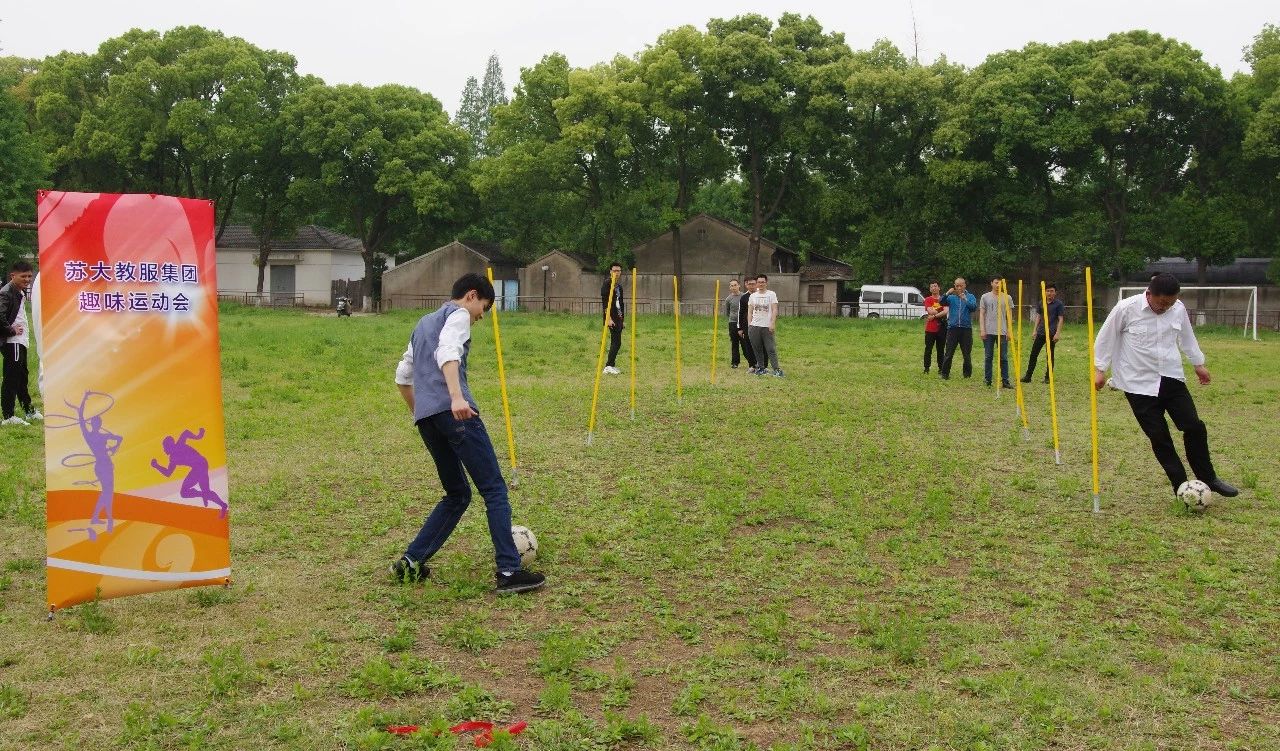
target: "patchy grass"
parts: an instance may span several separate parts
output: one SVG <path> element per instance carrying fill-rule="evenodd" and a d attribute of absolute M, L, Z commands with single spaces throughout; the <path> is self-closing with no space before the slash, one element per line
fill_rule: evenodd
<path fill-rule="evenodd" d="M 1266 431 L 1280 419 L 1280 340 L 1246 341 L 1230 330 L 1204 332 L 1214 385 L 1195 391 L 1221 474 L 1246 491 L 1198 516 L 1178 509 L 1120 394 L 1100 393 L 1104 514 L 1090 515 L 1089 427 L 1083 328 L 1070 327 L 1058 351 L 1062 466 L 1054 466 L 1045 386 L 1028 385 L 1029 435 L 1017 427 L 1011 393 L 994 396 L 979 380 L 921 376 L 919 326 L 885 321 L 783 319 L 777 336 L 786 379 L 754 378 L 719 361 L 716 386 L 709 383 L 710 320 L 684 319 L 684 403 L 675 400 L 671 319 L 640 318 L 638 416 L 630 420 L 627 376 L 604 378 L 594 445 L 584 444 L 599 331 L 595 317 L 505 314 L 502 320 L 519 460 L 514 519 L 536 531 L 548 587 L 533 595 L 498 599 L 491 593 L 492 557 L 479 498 L 420 586 L 394 584 L 385 573 L 440 494 L 435 472 L 389 380 L 416 314 L 348 319 L 228 307 L 222 318 L 224 395 L 231 457 L 234 586 L 90 603 L 43 623 L 43 478 L 39 430 L 0 432 L 0 748 L 303 749 L 466 748 L 471 741 L 433 733 L 462 720 L 530 721 L 529 731 L 494 748 L 568 749 L 1280 748 L 1280 521 L 1276 453 Z M 470 377 L 504 466 L 508 460 L 488 320 L 474 330 Z M 385 725 L 408 723 L 426 730 L 406 739 L 390 736 Z"/>

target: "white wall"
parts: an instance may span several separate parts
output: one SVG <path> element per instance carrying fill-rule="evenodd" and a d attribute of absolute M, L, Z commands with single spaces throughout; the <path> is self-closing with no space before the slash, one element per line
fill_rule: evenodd
<path fill-rule="evenodd" d="M 330 302 L 332 280 L 358 280 L 364 278 L 364 265 L 360 253 L 350 251 L 308 250 L 301 253 L 302 260 L 295 261 L 299 251 L 282 251 L 279 255 L 291 260 L 285 261 L 269 260 L 267 272 L 264 276 L 264 294 L 271 291 L 271 272 L 274 266 L 295 266 L 295 293 L 304 295 L 303 304 L 327 307 Z M 235 293 L 256 293 L 257 279 L 256 252 L 248 249 L 220 249 L 216 251 L 217 271 L 217 287 L 220 292 Z"/>
<path fill-rule="evenodd" d="M 253 261 L 255 254 L 252 250 L 235 250 L 218 249 L 215 254 L 217 269 L 217 289 L 221 292 L 256 292 L 257 276 L 257 268 Z M 269 281 L 264 288 L 269 291 Z"/>

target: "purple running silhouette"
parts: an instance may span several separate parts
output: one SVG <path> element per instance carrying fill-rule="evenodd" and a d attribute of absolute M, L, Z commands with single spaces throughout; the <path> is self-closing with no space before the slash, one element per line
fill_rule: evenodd
<path fill-rule="evenodd" d="M 211 489 L 208 468 L 208 460 L 193 447 L 187 444 L 187 440 L 200 440 L 205 436 L 205 430 L 201 426 L 196 434 L 185 429 L 176 440 L 171 436 L 166 436 L 162 443 L 163 451 L 169 458 L 168 466 L 163 466 L 155 459 L 151 459 L 151 466 L 167 478 L 171 476 L 178 467 L 188 467 L 189 471 L 181 483 L 180 495 L 184 498 L 200 498 L 206 508 L 211 502 L 220 507 L 219 518 L 225 518 L 228 504 Z"/>

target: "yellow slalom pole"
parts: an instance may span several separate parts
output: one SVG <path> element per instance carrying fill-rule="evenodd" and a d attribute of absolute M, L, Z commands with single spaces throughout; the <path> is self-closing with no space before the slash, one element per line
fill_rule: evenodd
<path fill-rule="evenodd" d="M 1099 434 L 1097 412 L 1097 391 L 1094 385 L 1094 329 L 1091 267 L 1085 267 L 1088 333 L 1088 368 L 1089 376 L 1088 383 L 1091 411 L 1091 420 L 1093 513 L 1098 513 L 1100 509 L 1099 454 Z"/>
<path fill-rule="evenodd" d="M 680 330 L 680 312 L 678 282 L 678 277 L 673 275 L 674 314 L 675 318 L 675 372 L 678 403 L 682 405 L 681 339 Z"/>
<path fill-rule="evenodd" d="M 636 396 L 636 326 L 638 309 L 636 300 L 637 278 L 637 271 L 634 266 L 631 272 L 631 290 L 632 312 L 630 342 L 630 360 L 631 364 L 630 381 L 630 404 L 631 420 L 635 420 Z"/>
<path fill-rule="evenodd" d="M 610 281 L 609 292 L 603 312 L 604 316 L 593 389 L 588 434 L 586 443 L 589 447 L 592 442 L 595 422 L 599 389 L 604 361 L 606 343 L 608 336 L 609 324 L 611 313 L 611 309 L 616 283 L 614 276 L 610 273 Z"/>
<path fill-rule="evenodd" d="M 715 385 L 716 367 L 716 363 L 718 324 L 718 313 L 720 302 L 719 294 L 720 288 L 720 280 L 716 279 L 713 307 L 713 325 L 711 341 L 711 356 L 710 373 L 711 383 Z"/>
<path fill-rule="evenodd" d="M 1055 383 L 1053 361 L 1053 346 L 1046 346 L 1049 381 L 1050 403 L 1055 456 L 1055 464 L 1062 465 L 1060 450 L 1058 422 L 1056 407 Z M 1042 279 L 1040 283 L 1042 298 L 1042 314 L 1043 330 L 1047 340 L 1049 336 L 1049 323 L 1047 307 L 1047 296 L 1045 283 Z"/>
<path fill-rule="evenodd" d="M 499 305 L 495 304 L 490 312 L 493 325 L 501 395 L 512 476 L 512 486 L 518 485 L 518 472 L 513 430 L 509 402 L 499 322 Z M 487 275 L 491 285 L 494 281 L 493 271 L 490 266 L 487 270 Z"/>

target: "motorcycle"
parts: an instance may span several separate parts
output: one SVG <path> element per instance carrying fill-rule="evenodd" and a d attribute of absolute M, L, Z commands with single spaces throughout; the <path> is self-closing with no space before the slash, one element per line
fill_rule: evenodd
<path fill-rule="evenodd" d="M 336 311 L 338 316 L 341 317 L 345 316 L 350 317 L 351 315 L 351 307 L 349 298 L 345 297 L 339 297 L 337 301 Z"/>

